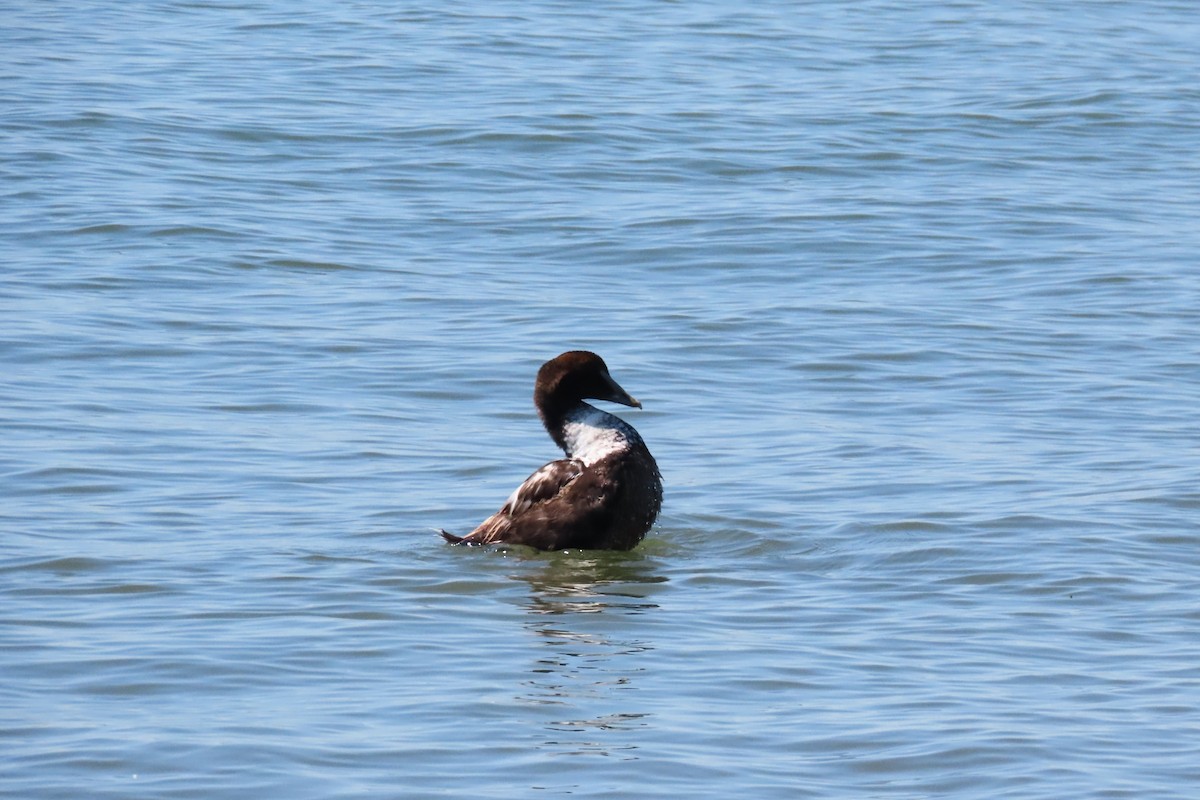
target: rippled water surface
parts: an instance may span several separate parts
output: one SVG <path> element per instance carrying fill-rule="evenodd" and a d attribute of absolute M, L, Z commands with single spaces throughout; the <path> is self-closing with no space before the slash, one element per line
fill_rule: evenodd
<path fill-rule="evenodd" d="M 1191 3 L 1153 2 L 570 3 L 164 2 L 0 4 L 0 498 L 0 795 L 17 798 L 683 797 L 702 798 L 1194 798 L 1200 785 L 1200 88 L 1200 19 Z M 597 350 L 646 410 L 619 409 L 647 440 L 666 476 L 666 506 L 651 537 L 629 554 L 447 548 L 433 529 L 469 530 L 554 451 L 529 402 L 540 362 L 578 346 Z"/>

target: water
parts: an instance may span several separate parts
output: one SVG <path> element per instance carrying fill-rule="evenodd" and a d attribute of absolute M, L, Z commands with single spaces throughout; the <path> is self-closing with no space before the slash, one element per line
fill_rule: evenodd
<path fill-rule="evenodd" d="M 0 308 L 0 733 L 0 794 L 13 798 L 688 797 L 707 798 L 1194 798 L 1200 779 L 1200 438 L 1200 271 L 1200 25 L 1190 3 L 615 3 L 601 9 L 552 2 L 439 4 L 164 2 L 3 4 Z M 469 530 L 554 451 L 531 410 L 532 378 L 541 361 L 575 346 L 598 350 L 646 410 L 619 409 L 644 435 L 666 475 L 665 510 L 653 534 L 633 553 L 535 553 L 446 548 L 432 529 Z"/>

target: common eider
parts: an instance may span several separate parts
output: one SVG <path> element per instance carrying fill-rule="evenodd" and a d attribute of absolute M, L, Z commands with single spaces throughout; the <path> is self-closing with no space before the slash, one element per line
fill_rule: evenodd
<path fill-rule="evenodd" d="M 588 399 L 609 401 L 641 409 L 641 404 L 614 381 L 603 359 L 591 351 L 568 351 L 542 365 L 535 380 L 534 400 L 541 422 L 567 458 L 549 462 L 531 475 L 512 494 L 499 510 L 462 538 L 441 530 L 442 536 L 452 544 L 474 545 L 509 543 L 530 546 L 542 550 L 587 549 L 629 550 L 637 545 L 651 529 L 662 503 L 662 480 L 657 464 L 636 430 L 623 420 L 583 401 Z"/>

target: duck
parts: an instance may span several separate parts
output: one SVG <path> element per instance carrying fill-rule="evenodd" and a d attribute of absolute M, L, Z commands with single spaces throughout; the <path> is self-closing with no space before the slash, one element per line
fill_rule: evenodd
<path fill-rule="evenodd" d="M 656 521 L 663 499 L 662 477 L 656 462 L 639 433 L 624 420 L 584 401 L 599 400 L 639 409 L 643 406 L 613 379 L 604 360 L 592 351 L 576 350 L 562 353 L 540 366 L 535 382 L 533 401 L 543 427 L 567 457 L 551 461 L 532 473 L 508 498 L 501 508 L 463 537 L 440 530 L 442 537 L 452 545 L 517 544 L 543 551 L 570 550 L 631 550 L 640 543 Z"/>

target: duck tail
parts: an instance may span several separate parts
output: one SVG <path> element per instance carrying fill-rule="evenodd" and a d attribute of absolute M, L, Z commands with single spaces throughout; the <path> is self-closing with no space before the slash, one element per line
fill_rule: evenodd
<path fill-rule="evenodd" d="M 439 534 L 451 545 L 456 545 L 464 543 L 464 537 L 457 536 L 442 529 L 438 529 Z"/>

